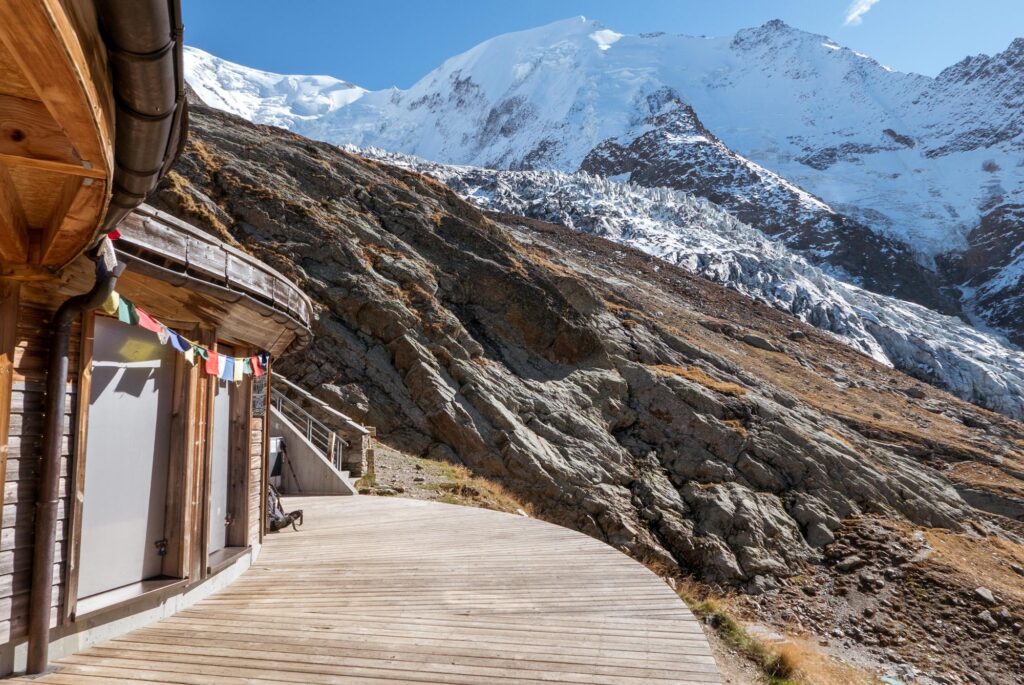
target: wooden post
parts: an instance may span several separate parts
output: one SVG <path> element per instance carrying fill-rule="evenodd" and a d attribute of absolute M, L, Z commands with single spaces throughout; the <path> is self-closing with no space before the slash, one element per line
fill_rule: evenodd
<path fill-rule="evenodd" d="M 197 358 L 197 365 L 189 365 L 182 355 L 176 355 L 172 404 L 166 507 L 165 535 L 168 542 L 166 554 L 163 561 L 163 572 L 166 576 L 183 578 L 190 577 L 193 533 L 195 514 L 192 498 L 197 471 L 195 461 L 196 447 L 195 432 L 198 384 L 202 359 Z M 194 340 L 196 330 L 183 333 Z"/>
<path fill-rule="evenodd" d="M 271 428 L 271 387 L 272 377 L 269 366 L 264 371 L 266 379 L 265 386 L 265 398 L 263 424 L 262 449 L 261 487 L 259 509 L 260 514 L 259 537 L 261 544 L 267 532 L 267 505 L 269 474 L 269 443 Z"/>
<path fill-rule="evenodd" d="M 196 533 L 192 550 L 190 580 L 195 583 L 206 577 L 208 570 L 209 521 L 210 513 L 210 477 L 214 402 L 217 377 L 204 373 L 199 383 L 201 400 L 196 413 L 200 420 L 196 427 L 197 444 L 196 459 L 197 472 L 194 522 L 193 529 Z M 200 344 L 207 348 L 211 355 L 217 353 L 216 332 L 212 329 L 202 329 L 200 333 Z"/>
<path fill-rule="evenodd" d="M 243 547 L 248 544 L 249 497 L 250 451 L 251 434 L 249 421 L 251 414 L 251 376 L 243 376 L 243 380 L 231 386 L 229 449 L 228 476 L 228 511 L 231 517 L 227 530 L 226 542 L 228 546 Z M 239 358 L 247 356 L 246 348 L 236 346 L 234 354 Z"/>
<path fill-rule="evenodd" d="M 72 480 L 69 489 L 72 495 L 68 528 L 69 537 L 67 562 L 64 566 L 65 597 L 64 610 L 61 614 L 61 623 L 74 621 L 77 609 L 78 587 L 78 571 L 81 554 L 81 534 L 86 472 L 89 409 L 91 393 L 93 350 L 95 330 L 95 314 L 87 311 L 83 316 L 81 325 L 78 385 L 72 430 L 74 437 L 68 470 Z"/>

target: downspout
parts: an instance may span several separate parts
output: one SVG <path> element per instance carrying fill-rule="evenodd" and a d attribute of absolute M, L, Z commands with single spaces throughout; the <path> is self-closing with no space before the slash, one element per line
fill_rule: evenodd
<path fill-rule="evenodd" d="M 47 668 L 53 581 L 53 570 L 59 495 L 60 463 L 64 423 L 64 409 L 69 361 L 69 345 L 72 325 L 81 314 L 99 307 L 110 295 L 126 265 L 119 262 L 111 272 L 101 275 L 100 262 L 97 260 L 97 278 L 92 290 L 66 300 L 55 312 L 51 324 L 42 456 L 35 511 L 35 528 L 29 616 L 27 674 L 40 674 Z M 89 398 L 78 397 L 79 403 Z"/>

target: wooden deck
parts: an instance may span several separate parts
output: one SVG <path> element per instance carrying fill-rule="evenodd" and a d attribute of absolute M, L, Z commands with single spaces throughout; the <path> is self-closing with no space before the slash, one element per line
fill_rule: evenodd
<path fill-rule="evenodd" d="M 671 590 L 651 572 L 614 549 L 581 534 L 535 520 L 476 509 L 413 500 L 366 497 L 291 498 L 288 504 L 305 509 L 306 523 L 299 531 L 269 535 L 257 564 L 232 585 L 180 614 L 56 662 L 56 672 L 30 682 L 60 684 L 182 683 L 195 685 L 256 683 L 483 684 L 572 683 L 618 685 L 721 682 L 700 625 Z"/>

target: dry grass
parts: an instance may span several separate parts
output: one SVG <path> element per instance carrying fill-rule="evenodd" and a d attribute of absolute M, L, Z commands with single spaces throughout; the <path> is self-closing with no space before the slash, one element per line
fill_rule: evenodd
<path fill-rule="evenodd" d="M 786 641 L 778 643 L 761 640 L 747 631 L 732 609 L 729 595 L 714 595 L 708 587 L 687 578 L 675 576 L 673 580 L 678 593 L 696 615 L 712 628 L 725 644 L 758 667 L 770 685 L 875 685 L 880 682 L 871 674 L 837 660 L 820 651 L 814 644 L 800 639 L 787 637 Z M 652 570 L 661 575 L 663 570 L 656 565 L 651 565 Z"/>
<path fill-rule="evenodd" d="M 925 563 L 939 567 L 943 574 L 961 579 L 961 584 L 967 588 L 985 586 L 1017 605 L 1024 605 L 1024 580 L 1013 570 L 1012 565 L 1024 568 L 1024 546 L 999 537 L 976 537 L 941 529 L 924 529 L 924 535 L 932 551 Z"/>
<path fill-rule="evenodd" d="M 694 382 L 722 394 L 735 397 L 742 397 L 747 393 L 747 389 L 735 383 L 720 381 L 698 367 L 685 367 L 661 364 L 651 366 L 659 376 L 672 376 L 681 377 Z"/>
<path fill-rule="evenodd" d="M 747 437 L 748 433 L 742 421 L 738 419 L 728 419 L 722 422 L 729 426 L 738 434 L 745 439 Z"/>
<path fill-rule="evenodd" d="M 442 461 L 416 456 L 378 444 L 376 450 L 376 477 L 363 477 L 357 485 L 371 491 L 367 494 L 398 496 L 436 501 L 459 505 L 483 508 L 510 513 L 525 513 L 533 517 L 534 511 L 530 505 L 522 502 L 502 486 L 486 478 L 476 475 L 466 467 Z"/>
<path fill-rule="evenodd" d="M 791 638 L 787 641 L 773 647 L 779 661 L 784 665 L 784 669 L 789 673 L 788 680 L 799 685 L 874 685 L 880 682 L 876 677 L 862 670 L 836 660 L 818 650 L 812 643 Z"/>
<path fill-rule="evenodd" d="M 525 512 L 529 515 L 533 515 L 531 507 L 519 501 L 501 485 L 475 475 L 468 469 L 462 466 L 439 462 L 439 472 L 447 478 L 446 482 L 436 483 L 431 486 L 441 493 L 440 501 L 452 504 L 471 506 L 509 513 Z"/>
<path fill-rule="evenodd" d="M 227 240 L 232 244 L 238 244 L 232 239 L 228 228 L 209 209 L 196 201 L 189 181 L 172 169 L 167 175 L 167 180 L 170 185 L 170 189 L 176 198 L 181 209 L 186 215 L 211 228 L 221 237 Z"/>

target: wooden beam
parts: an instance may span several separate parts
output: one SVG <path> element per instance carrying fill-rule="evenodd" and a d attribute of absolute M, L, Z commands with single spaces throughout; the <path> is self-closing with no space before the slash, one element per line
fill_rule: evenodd
<path fill-rule="evenodd" d="M 271 382 L 272 378 L 269 366 L 264 369 L 265 387 L 265 393 L 263 423 L 260 496 L 259 509 L 259 541 L 262 545 L 264 538 L 267 534 L 267 512 L 269 473 L 269 447 L 272 397 L 271 392 Z"/>
<path fill-rule="evenodd" d="M 39 260 L 42 265 L 61 265 L 66 263 L 85 247 L 96 228 L 99 218 L 95 213 L 97 208 L 103 204 L 107 185 L 104 181 L 90 178 L 69 177 L 66 183 L 65 191 L 43 233 Z"/>
<path fill-rule="evenodd" d="M 213 417 L 216 391 L 217 377 L 203 373 L 199 382 L 202 400 L 199 404 L 197 415 L 200 419 L 196 427 L 197 438 L 200 443 L 196 463 L 198 474 L 196 481 L 196 514 L 193 528 L 195 532 L 190 563 L 190 582 L 195 583 L 205 578 L 208 574 L 209 558 L 208 550 L 209 542 L 210 494 L 211 490 L 210 477 L 213 437 Z M 217 335 L 215 330 L 205 328 L 200 331 L 200 343 L 214 355 L 217 351 Z"/>
<path fill-rule="evenodd" d="M 27 219 L 8 170 L 0 163 L 0 260 L 12 264 L 19 264 L 27 262 L 29 241 Z"/>
<path fill-rule="evenodd" d="M 0 162 L 10 167 L 23 167 L 37 169 L 43 171 L 73 176 L 104 179 L 106 175 L 102 169 L 88 168 L 78 165 L 58 161 L 32 158 L 9 154 L 0 153 Z"/>
<path fill-rule="evenodd" d="M 195 428 L 196 391 L 200 377 L 198 366 L 189 366 L 182 355 L 176 355 L 175 380 L 172 403 L 171 434 L 169 472 L 167 487 L 165 535 L 168 541 L 167 553 L 163 561 L 163 574 L 172 577 L 188 577 L 190 570 L 191 546 L 194 535 L 194 509 L 191 505 L 194 490 L 193 483 L 196 477 L 194 432 Z M 197 331 L 183 330 L 182 334 L 194 339 Z"/>
<path fill-rule="evenodd" d="M 78 586 L 78 572 L 81 554 L 81 539 L 82 519 L 85 491 L 89 412 L 91 389 L 95 316 L 94 312 L 86 312 L 82 318 L 77 392 L 73 423 L 74 442 L 69 471 L 72 481 L 70 489 L 72 496 L 70 516 L 67 529 L 69 533 L 67 560 L 64 566 L 64 582 L 65 590 L 63 611 L 60 615 L 61 623 L 74 622 L 77 610 Z"/>

